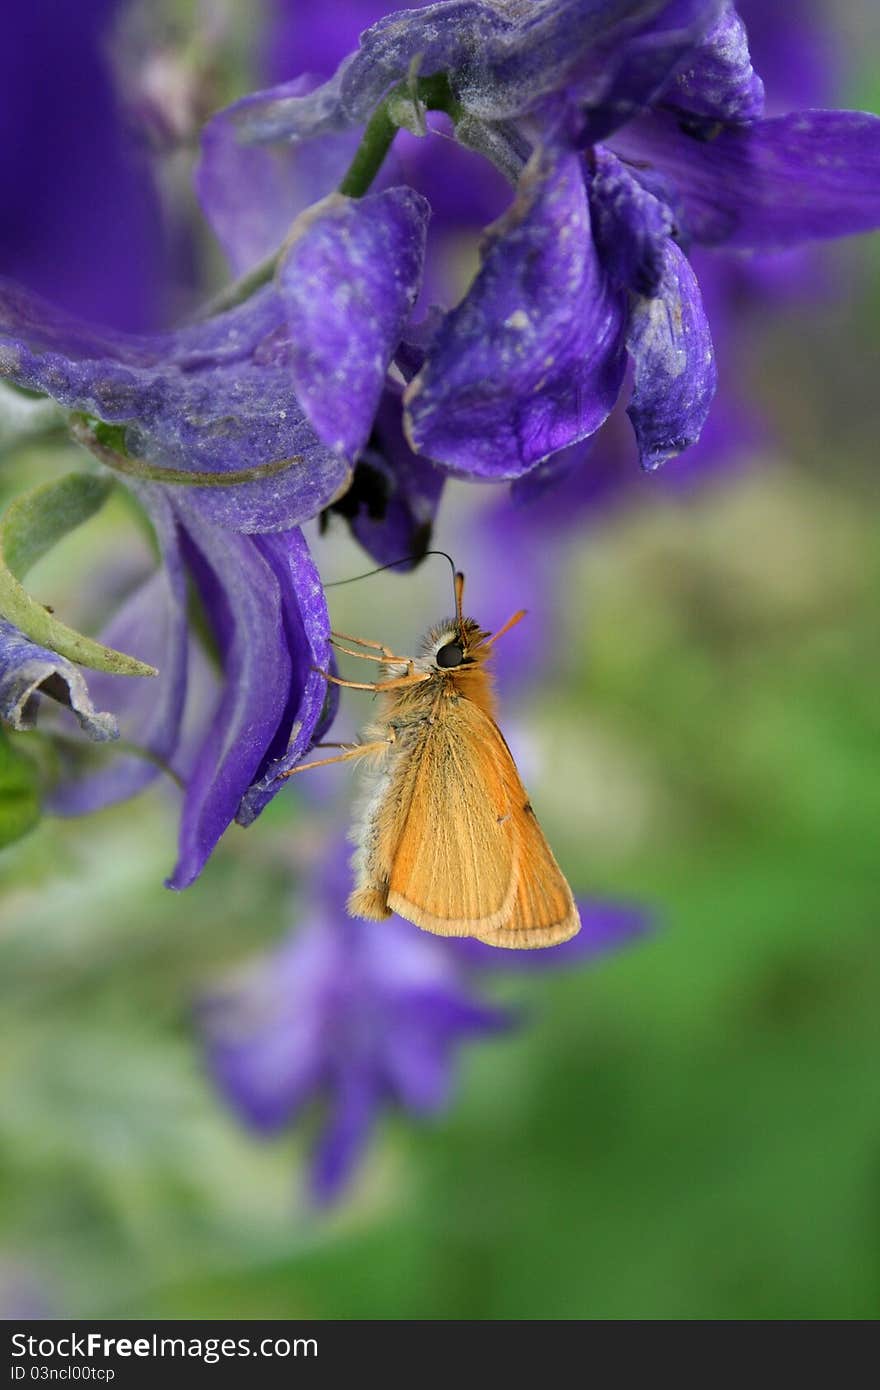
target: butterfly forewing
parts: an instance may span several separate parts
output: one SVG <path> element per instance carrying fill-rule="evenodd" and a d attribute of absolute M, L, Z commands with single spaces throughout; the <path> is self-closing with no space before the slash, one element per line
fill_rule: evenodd
<path fill-rule="evenodd" d="M 446 935 L 480 935 L 495 929 L 510 916 L 517 891 L 516 840 L 508 770 L 513 762 L 497 727 L 474 703 L 462 698 L 425 729 L 421 747 L 415 757 L 417 768 L 396 843 L 387 847 L 391 868 L 388 906 L 424 929 Z"/>
<path fill-rule="evenodd" d="M 511 786 L 511 799 L 514 805 L 513 819 L 517 857 L 517 889 L 510 915 L 495 930 L 480 932 L 481 939 L 495 946 L 514 948 L 535 948 L 556 945 L 575 935 L 580 928 L 580 918 L 567 881 L 559 868 L 538 823 L 511 759 L 511 772 L 516 781 L 516 790 Z"/>

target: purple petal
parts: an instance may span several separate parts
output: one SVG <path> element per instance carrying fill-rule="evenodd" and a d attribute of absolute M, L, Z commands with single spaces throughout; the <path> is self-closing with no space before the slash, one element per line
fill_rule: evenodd
<path fill-rule="evenodd" d="M 516 201 L 492 232 L 479 274 L 466 298 L 447 318 L 435 336 L 427 363 L 407 389 L 408 433 L 415 448 L 466 476 L 515 477 L 552 453 L 592 433 L 607 416 L 617 396 L 625 368 L 623 348 L 624 296 L 609 285 L 593 243 L 580 157 L 571 151 L 538 151 L 524 171 Z"/>
<path fill-rule="evenodd" d="M 446 71 L 453 90 L 467 112 L 493 122 L 526 114 L 565 88 L 582 104 L 609 110 L 614 120 L 626 119 L 634 102 L 643 106 L 700 39 L 719 14 L 723 0 L 567 0 L 547 0 L 505 10 L 470 0 L 450 0 L 388 15 L 362 34 L 358 51 L 348 56 L 330 80 L 306 96 L 288 86 L 257 93 L 229 110 L 243 140 L 252 143 L 307 139 L 361 125 L 393 86 L 407 77 L 416 59 L 420 77 Z"/>
<path fill-rule="evenodd" d="M 305 96 L 293 82 L 251 95 L 228 110 L 243 142 L 264 144 L 279 141 L 297 141 L 346 130 L 364 123 L 392 86 L 406 77 L 416 56 L 419 75 L 426 76 L 443 70 L 452 71 L 483 51 L 492 34 L 508 32 L 511 26 L 476 0 L 448 0 L 444 3 L 387 15 L 361 36 L 359 49 L 345 58 L 332 78 Z"/>
<path fill-rule="evenodd" d="M 233 310 L 169 334 L 140 336 L 102 331 L 72 319 L 8 282 L 0 282 L 0 372 L 21 386 L 49 394 L 69 409 L 86 411 L 108 422 L 126 424 L 127 452 L 160 467 L 220 473 L 291 461 L 289 466 L 240 485 L 185 489 L 203 513 L 217 524 L 243 531 L 283 530 L 318 513 L 348 480 L 346 463 L 319 445 L 295 399 L 290 361 L 291 345 L 282 305 L 270 286 Z"/>
<path fill-rule="evenodd" d="M 606 5 L 585 6 L 597 12 L 593 20 L 599 32 L 571 67 L 566 84 L 568 101 L 575 104 L 579 113 L 571 132 L 582 145 L 594 144 L 661 97 L 678 71 L 686 69 L 700 49 L 701 43 L 725 5 L 726 0 L 669 0 L 665 3 L 625 6 L 619 15 Z M 564 61 L 567 20 L 565 5 L 558 7 L 558 40 Z M 559 89 L 558 83 L 549 89 L 551 94 Z"/>
<path fill-rule="evenodd" d="M 319 141 L 280 145 L 270 150 L 240 144 L 236 113 L 251 106 L 256 98 L 250 96 L 214 116 L 203 129 L 201 157 L 194 177 L 200 203 L 236 274 L 243 273 L 279 248 L 297 215 L 338 185 L 357 147 L 357 136 L 352 132 L 324 135 Z M 292 96 L 306 95 L 315 82 L 302 76 L 283 88 Z"/>
<path fill-rule="evenodd" d="M 811 239 L 836 237 L 868 231 L 880 225 L 880 116 L 848 111 L 806 111 L 721 130 L 713 139 L 700 140 L 684 132 L 672 117 L 656 113 L 634 122 L 614 137 L 614 148 L 626 158 L 653 164 L 674 184 L 683 210 L 688 234 L 702 243 L 758 250 L 780 249 Z"/>
<path fill-rule="evenodd" d="M 716 388 L 716 372 L 713 345 L 696 277 L 685 255 L 673 241 L 666 243 L 664 276 L 657 297 L 638 299 L 632 308 L 627 344 L 635 365 L 633 396 L 627 412 L 634 427 L 643 469 L 653 470 L 698 439 Z"/>
<path fill-rule="evenodd" d="M 500 950 L 474 939 L 461 938 L 449 943 L 450 948 L 463 964 L 493 970 L 532 972 L 559 967 L 570 967 L 592 963 L 593 959 L 626 946 L 653 928 L 652 915 L 644 909 L 620 903 L 588 900 L 579 900 L 577 904 L 582 923 L 580 932 L 569 940 L 555 947 L 526 951 L 510 951 Z"/>
<path fill-rule="evenodd" d="M 401 186 L 354 201 L 336 193 L 301 217 L 275 276 L 289 322 L 292 345 L 290 365 L 297 396 L 313 428 L 327 446 L 353 460 L 367 442 L 388 368 L 420 288 L 429 208 L 423 197 Z"/>
<path fill-rule="evenodd" d="M 262 1131 L 272 1131 L 287 1122 L 294 1122 L 302 1106 L 317 1096 L 328 1074 L 330 1018 L 325 1009 L 327 983 L 340 971 L 340 941 L 320 922 L 307 921 L 302 928 L 288 935 L 277 948 L 258 957 L 255 964 L 219 989 L 213 989 L 197 1001 L 196 1020 L 203 1039 L 208 1066 L 217 1087 L 247 1125 Z"/>
<path fill-rule="evenodd" d="M 180 890 L 194 882 L 219 839 L 234 818 L 242 798 L 268 753 L 291 698 L 291 658 L 287 647 L 280 586 L 274 570 L 253 539 L 217 529 L 193 507 L 175 499 L 176 510 L 191 544 L 190 564 L 200 585 L 204 605 L 221 647 L 224 673 L 223 694 L 208 723 L 202 744 L 188 778 L 181 818 L 179 859 L 167 886 Z"/>
<path fill-rule="evenodd" d="M 341 82 L 342 98 L 351 107 L 364 102 L 368 93 L 381 93 L 406 74 L 414 57 L 420 57 L 420 75 L 447 70 L 453 89 L 466 110 L 493 122 L 523 115 L 565 88 L 575 99 L 596 104 L 609 98 L 608 68 L 628 61 L 628 71 L 644 71 L 650 54 L 653 91 L 704 32 L 719 8 L 719 0 L 601 0 L 544 1 L 524 6 L 495 7 L 461 0 L 388 16 L 362 35 L 360 53 L 349 61 Z"/>
<path fill-rule="evenodd" d="M 619 283 L 642 295 L 656 295 L 663 272 L 665 243 L 673 228 L 673 219 L 668 207 L 637 181 L 610 151 L 599 146 L 594 152 L 595 166 L 590 185 L 590 204 L 596 245 L 603 263 L 611 276 Z"/>
<path fill-rule="evenodd" d="M 367 1144 L 382 1103 L 381 1088 L 370 1068 L 347 1062 L 333 1086 L 330 1114 L 316 1145 L 311 1164 L 311 1190 L 314 1200 L 323 1205 L 334 1201 L 350 1181 Z"/>
<path fill-rule="evenodd" d="M 351 487 L 324 515 L 337 514 L 347 521 L 352 534 L 380 565 L 411 556 L 413 564 L 418 562 L 430 544 L 432 527 L 446 475 L 429 460 L 413 453 L 403 435 L 401 399 L 398 392 L 390 382 L 383 395 L 368 445 L 356 465 Z"/>
<path fill-rule="evenodd" d="M 728 3 L 723 14 L 692 53 L 663 95 L 663 101 L 681 111 L 712 121 L 739 123 L 757 120 L 764 111 L 764 85 L 752 66 L 746 29 L 733 4 Z"/>
<path fill-rule="evenodd" d="M 242 800 L 235 817 L 241 825 L 249 825 L 279 791 L 288 784 L 279 776 L 294 766 L 331 723 L 338 703 L 338 688 L 331 685 L 317 672 L 331 669 L 330 624 L 323 586 L 302 533 L 297 530 L 279 535 L 258 537 L 255 544 L 273 569 L 282 595 L 282 614 L 286 644 L 291 662 L 289 697 L 274 738 L 263 757 L 259 771 Z"/>
<path fill-rule="evenodd" d="M 482 1037 L 505 1031 L 517 1020 L 512 1010 L 497 1008 L 471 996 L 458 984 L 453 988 L 415 989 L 391 1002 L 389 1025 L 384 1042 L 383 1068 L 396 1100 L 401 1106 L 418 1114 L 434 1114 L 448 1106 L 454 1080 L 455 1046 L 469 1038 Z"/>
<path fill-rule="evenodd" d="M 91 739 L 102 742 L 119 737 L 115 715 L 96 711 L 82 671 L 65 658 L 36 644 L 11 624 L 0 618 L 0 717 L 17 730 L 27 730 L 34 727 L 41 697 L 48 696 L 70 709 L 83 729 Z"/>
<path fill-rule="evenodd" d="M 300 1110 L 317 1095 L 322 1078 L 318 1040 L 309 1022 L 288 1017 L 280 1027 L 273 1018 L 245 1020 L 241 1034 L 236 1034 L 234 1022 L 229 1019 L 230 1002 L 219 996 L 200 1007 L 200 1023 L 206 1034 L 206 1060 L 212 1080 L 226 1101 L 248 1127 L 263 1133 L 271 1133 L 295 1121 Z"/>
<path fill-rule="evenodd" d="M 144 488 L 140 494 L 152 518 L 160 547 L 162 564 L 125 603 L 102 634 L 102 642 L 123 647 L 159 669 L 157 678 L 122 678 L 96 672 L 92 689 L 118 713 L 122 736 L 161 761 L 169 761 L 177 747 L 187 683 L 188 620 L 186 583 L 175 520 L 170 505 L 160 488 Z M 148 758 L 119 754 L 105 768 L 80 776 L 65 777 L 53 790 L 47 804 L 56 815 L 82 815 L 136 794 L 159 774 L 159 766 Z"/>
<path fill-rule="evenodd" d="M 453 1061 L 448 1044 L 428 1031 L 413 1034 L 396 1032 L 389 1040 L 386 1059 L 388 1078 L 396 1099 L 401 1106 L 419 1115 L 429 1115 L 438 1113 L 448 1106 L 453 1085 Z"/>

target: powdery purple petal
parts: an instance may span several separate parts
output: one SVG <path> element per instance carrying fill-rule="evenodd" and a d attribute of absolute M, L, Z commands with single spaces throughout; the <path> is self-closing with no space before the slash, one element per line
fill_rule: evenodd
<path fill-rule="evenodd" d="M 290 84 L 252 95 L 228 111 L 244 143 L 308 139 L 362 125 L 393 86 L 407 78 L 415 63 L 420 77 L 446 71 L 453 91 L 466 112 L 494 122 L 527 115 L 565 88 L 582 106 L 602 111 L 604 127 L 613 128 L 637 106 L 645 105 L 687 56 L 721 12 L 723 0 L 566 0 L 537 0 L 530 4 L 503 6 L 467 0 L 450 0 L 388 15 L 362 34 L 358 51 L 349 55 L 329 81 L 305 96 Z"/>
<path fill-rule="evenodd" d="M 257 774 L 280 725 L 290 699 L 291 659 L 285 638 L 282 597 L 277 576 L 253 539 L 220 530 L 202 517 L 196 508 L 176 499 L 175 505 L 190 542 L 189 562 L 202 591 L 203 600 L 221 648 L 225 683 L 220 700 L 207 724 L 203 741 L 188 778 L 180 825 L 179 859 L 167 886 L 182 890 L 195 880 L 217 842 L 235 816 L 243 796 Z"/>
<path fill-rule="evenodd" d="M 665 243 L 673 229 L 673 219 L 669 207 L 638 182 L 610 151 L 600 146 L 594 152 L 594 170 L 589 183 L 589 193 L 595 242 L 603 264 L 615 280 L 640 295 L 656 295 L 663 272 Z"/>
<path fill-rule="evenodd" d="M 653 470 L 698 439 L 716 388 L 716 372 L 714 351 L 696 277 L 685 255 L 673 241 L 666 242 L 665 270 L 657 297 L 640 299 L 633 305 L 626 343 L 634 361 L 634 391 L 627 411 L 635 431 L 643 469 Z"/>
<path fill-rule="evenodd" d="M 251 95 L 228 109 L 243 143 L 305 140 L 363 125 L 390 88 L 407 76 L 412 62 L 418 57 L 418 73 L 423 76 L 460 67 L 471 56 L 483 51 L 495 32 L 507 32 L 511 27 L 504 18 L 476 0 L 450 0 L 446 2 L 386 16 L 361 35 L 359 49 L 345 58 L 332 78 L 305 96 L 295 83 L 283 84 Z"/>
<path fill-rule="evenodd" d="M 195 488 L 189 496 L 214 523 L 243 531 L 283 530 L 318 513 L 344 486 L 349 475 L 345 462 L 319 444 L 297 404 L 292 379 L 290 338 L 281 301 L 269 286 L 235 309 L 170 333 L 148 336 L 106 332 L 73 319 L 7 281 L 0 281 L 0 373 L 19 385 L 51 395 L 65 407 L 88 412 L 107 422 L 125 424 L 127 452 L 160 467 L 180 469 L 198 476 L 199 471 L 230 472 L 289 461 L 290 466 L 236 486 Z"/>
<path fill-rule="evenodd" d="M 761 118 L 764 108 L 764 84 L 752 66 L 746 28 L 732 3 L 728 3 L 722 15 L 687 60 L 663 95 L 663 101 L 679 110 L 708 120 L 735 123 L 749 122 Z"/>
<path fill-rule="evenodd" d="M 583 146 L 601 139 L 662 97 L 679 70 L 686 66 L 725 7 L 726 0 L 668 0 L 662 3 L 629 6 L 592 42 L 586 45 L 564 84 L 571 132 Z M 563 52 L 566 40 L 564 6 L 559 6 L 559 39 Z M 550 97 L 545 115 L 552 111 L 560 85 L 549 88 Z M 591 5 L 601 26 L 607 6 Z"/>
<path fill-rule="evenodd" d="M 159 542 L 162 564 L 120 608 L 100 639 L 110 645 L 120 644 L 159 669 L 156 678 L 123 678 L 98 672 L 92 680 L 93 693 L 117 712 L 122 736 L 156 759 L 169 762 L 177 748 L 187 684 L 188 630 L 186 582 L 174 514 L 161 488 L 145 487 L 138 492 L 151 517 Z M 159 764 L 148 757 L 126 755 L 120 751 L 106 766 L 83 775 L 64 775 L 48 797 L 48 809 L 59 815 L 82 815 L 134 795 L 160 774 Z"/>
<path fill-rule="evenodd" d="M 409 188 L 397 187 L 356 200 L 335 193 L 304 215 L 295 226 L 275 278 L 286 311 L 292 341 L 290 367 L 297 397 L 316 434 L 327 446 L 353 460 L 367 442 L 389 365 L 420 289 L 429 209 L 426 200 Z"/>
<path fill-rule="evenodd" d="M 415 448 L 463 475 L 495 478 L 516 477 L 550 454 L 592 433 L 606 418 L 618 394 L 625 367 L 623 348 L 625 294 L 613 288 L 603 270 L 592 237 L 581 158 L 571 150 L 539 150 L 524 171 L 515 203 L 490 233 L 479 274 L 463 302 L 448 315 L 435 337 L 426 363 L 403 397 L 408 411 L 407 433 Z"/>
<path fill-rule="evenodd" d="M 235 273 L 242 274 L 279 248 L 297 215 L 339 184 L 357 147 L 358 137 L 354 131 L 326 134 L 319 140 L 280 145 L 270 149 L 243 145 L 238 138 L 236 113 L 251 106 L 256 98 L 250 97 L 216 114 L 202 131 L 200 160 L 195 171 L 195 184 L 200 203 Z M 284 91 L 291 96 L 305 96 L 315 85 L 311 78 L 301 77 L 285 85 Z"/>
<path fill-rule="evenodd" d="M 289 697 L 275 737 L 267 749 L 260 766 L 237 811 L 236 818 L 241 825 L 249 825 L 279 791 L 288 784 L 279 775 L 293 767 L 332 722 L 338 702 L 338 689 L 317 673 L 331 668 L 330 623 L 323 586 L 303 535 L 299 530 L 255 539 L 260 552 L 272 567 L 280 588 L 285 639 L 291 662 Z"/>
<path fill-rule="evenodd" d="M 34 728 L 41 696 L 48 696 L 70 709 L 84 731 L 91 739 L 102 742 L 119 737 L 115 715 L 96 710 L 81 670 L 59 654 L 39 646 L 10 623 L 0 618 L 0 717 L 17 730 L 28 730 Z"/>
<path fill-rule="evenodd" d="M 627 159 L 652 164 L 675 186 L 685 220 L 685 231 L 697 241 L 714 246 L 761 250 L 781 249 L 812 239 L 838 237 L 867 231 L 880 226 L 880 116 L 848 111 L 805 111 L 721 130 L 713 138 L 701 140 L 684 132 L 674 117 L 657 112 L 636 121 L 614 137 L 614 149 Z"/>

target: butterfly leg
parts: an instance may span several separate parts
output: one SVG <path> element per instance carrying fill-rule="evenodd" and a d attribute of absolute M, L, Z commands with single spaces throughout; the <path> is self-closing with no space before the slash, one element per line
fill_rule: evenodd
<path fill-rule="evenodd" d="M 323 676 L 326 681 L 341 687 L 380 692 L 392 690 L 422 682 L 430 678 L 427 673 L 415 673 L 413 662 L 409 661 L 406 675 L 381 682 L 353 682 L 335 676 L 316 667 L 311 668 L 317 673 Z"/>
<path fill-rule="evenodd" d="M 330 635 L 332 639 L 340 638 L 348 642 L 353 642 L 360 646 L 366 647 L 381 652 L 383 657 L 389 659 L 393 659 L 393 655 L 390 650 L 380 643 L 336 631 L 332 631 Z"/>
<path fill-rule="evenodd" d="M 335 756 L 299 765 L 279 775 L 279 780 L 288 778 L 310 769 L 329 765 L 363 757 L 384 750 L 395 742 L 393 730 L 389 730 L 389 737 L 351 746 L 340 744 L 316 745 L 348 748 L 346 752 Z"/>
<path fill-rule="evenodd" d="M 330 639 L 335 649 L 349 656 L 382 664 L 389 662 L 406 662 L 408 658 L 397 656 L 383 649 L 382 654 L 378 655 L 371 652 L 360 652 L 346 646 L 334 638 Z"/>

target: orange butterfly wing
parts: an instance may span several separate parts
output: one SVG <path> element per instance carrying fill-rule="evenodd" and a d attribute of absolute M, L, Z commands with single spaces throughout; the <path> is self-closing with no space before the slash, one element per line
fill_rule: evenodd
<path fill-rule="evenodd" d="M 554 945 L 574 935 L 581 926 L 571 892 L 538 825 L 505 740 L 494 721 L 469 699 L 459 697 L 440 709 L 433 724 L 428 723 L 421 748 L 412 754 L 406 786 L 395 789 L 401 815 L 395 826 L 396 844 L 386 847 L 391 867 L 387 906 L 424 929 L 443 935 L 470 935 L 501 947 L 530 948 Z"/>
<path fill-rule="evenodd" d="M 504 747 L 499 735 L 488 741 L 480 736 L 483 726 L 493 732 L 495 726 L 467 699 L 457 699 L 440 704 L 433 723 L 426 723 L 420 746 L 410 754 L 408 786 L 391 790 L 402 811 L 396 830 L 396 843 L 387 847 L 391 868 L 387 906 L 424 929 L 446 935 L 474 935 L 496 926 L 510 914 L 516 890 L 515 864 L 516 857 L 508 790 L 495 744 Z"/>

